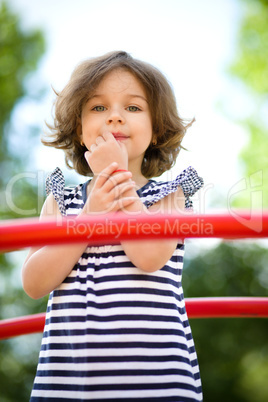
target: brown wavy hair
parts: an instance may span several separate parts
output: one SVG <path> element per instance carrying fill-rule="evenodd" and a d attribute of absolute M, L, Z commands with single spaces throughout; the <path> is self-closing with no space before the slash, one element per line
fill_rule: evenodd
<path fill-rule="evenodd" d="M 84 61 L 76 67 L 68 83 L 60 93 L 55 92 L 57 96 L 54 106 L 54 125 L 46 124 L 51 131 L 46 140 L 42 139 L 43 144 L 64 150 L 66 163 L 68 167 L 76 170 L 80 175 L 89 176 L 93 175 L 84 157 L 86 147 L 80 144 L 80 139 L 77 133 L 77 127 L 83 107 L 101 81 L 107 74 L 116 69 L 124 69 L 133 74 L 143 86 L 146 93 L 152 119 L 153 135 L 152 141 L 145 153 L 141 169 L 142 174 L 147 178 L 158 177 L 173 166 L 181 148 L 181 143 L 187 129 L 192 124 L 193 120 L 188 124 L 179 117 L 174 94 L 168 81 L 160 71 L 148 63 L 135 59 L 125 51 L 115 51 L 102 56 Z"/>

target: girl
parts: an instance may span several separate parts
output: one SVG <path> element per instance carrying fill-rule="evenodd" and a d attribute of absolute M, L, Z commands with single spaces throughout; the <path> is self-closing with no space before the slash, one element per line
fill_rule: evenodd
<path fill-rule="evenodd" d="M 22 274 L 24 290 L 35 299 L 50 293 L 45 326 L 37 371 L 31 397 L 31 401 L 147 401 L 202 401 L 202 393 L 198 362 L 186 312 L 181 282 L 184 248 L 182 240 L 162 239 L 161 240 L 123 241 L 119 244 L 94 246 L 83 244 L 36 247 L 31 249 L 24 264 Z M 78 220 L 86 215 L 124 211 L 126 215 L 136 213 L 178 213 L 191 206 L 190 197 L 204 184 L 193 168 L 187 168 L 172 182 L 156 182 L 150 178 L 159 176 L 173 165 L 181 147 L 181 142 L 187 127 L 178 116 L 173 92 L 164 76 L 151 65 L 132 58 L 128 53 L 120 51 L 83 62 L 77 67 L 67 85 L 57 97 L 52 138 L 44 144 L 65 150 L 67 164 L 83 175 L 93 176 L 91 180 L 74 188 L 64 188 L 64 179 L 58 167 L 47 180 L 48 195 L 40 217 L 73 215 Z"/>

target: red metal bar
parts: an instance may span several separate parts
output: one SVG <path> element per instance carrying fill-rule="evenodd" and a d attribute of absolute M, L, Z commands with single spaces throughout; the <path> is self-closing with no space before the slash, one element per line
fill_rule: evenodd
<path fill-rule="evenodd" d="M 44 327 L 45 321 L 45 313 L 31 315 L 15 318 L 3 320 L 0 321 L 0 340 L 21 335 L 31 334 L 34 333 L 42 332 Z"/>
<path fill-rule="evenodd" d="M 81 242 L 85 241 L 94 244 L 118 243 L 120 240 L 162 237 L 178 238 L 193 237 L 244 238 L 268 237 L 268 211 L 260 213 L 240 213 L 237 210 L 237 214 L 203 215 L 149 215 L 145 214 L 133 216 L 122 214 L 91 216 L 82 219 L 68 218 L 62 218 L 55 220 L 44 220 L 40 222 L 37 218 L 3 221 L 0 226 L 0 250 L 9 250 L 37 245 Z M 252 317 L 268 317 L 268 298 L 256 298 L 210 298 L 186 299 L 186 306 L 189 318 Z M 41 314 L 0 321 L 0 339 L 42 331 L 44 326 L 45 314 Z"/>
<path fill-rule="evenodd" d="M 220 297 L 214 298 L 190 298 L 186 299 L 186 307 L 189 318 L 241 318 L 243 317 L 268 318 L 268 297 L 228 297 L 224 298 Z"/>
<path fill-rule="evenodd" d="M 241 317 L 263 318 L 268 317 L 268 298 L 262 297 L 229 297 L 223 298 L 219 297 L 217 298 L 189 298 L 185 300 L 187 313 L 189 318 L 243 318 Z M 45 313 L 10 319 L 0 321 L 0 340 L 21 335 L 42 332 L 45 324 Z"/>
<path fill-rule="evenodd" d="M 78 219 L 74 217 L 39 220 L 35 218 L 4 221 L 0 224 L 0 250 L 5 251 L 32 246 L 64 243 L 85 242 L 93 244 L 108 244 L 117 243 L 122 240 L 162 237 L 177 238 L 196 238 L 200 237 L 232 239 L 237 238 L 255 238 L 268 237 L 268 211 L 260 213 L 245 213 L 212 215 L 166 214 L 150 215 L 146 214 L 134 215 L 128 215 L 121 213 L 109 215 L 88 216 Z"/>

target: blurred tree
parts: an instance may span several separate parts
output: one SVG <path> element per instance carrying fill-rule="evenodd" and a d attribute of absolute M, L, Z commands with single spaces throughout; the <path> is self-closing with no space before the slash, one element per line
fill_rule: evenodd
<path fill-rule="evenodd" d="M 10 123 L 12 114 L 16 106 L 24 99 L 31 96 L 29 86 L 27 86 L 27 81 L 31 75 L 30 73 L 36 69 L 39 60 L 44 51 L 44 39 L 40 31 L 29 32 L 25 32 L 21 29 L 18 16 L 9 10 L 6 2 L 1 2 L 0 5 L 0 166 L 1 170 L 0 183 L 0 196 L 1 202 L 0 213 L 1 219 L 5 218 L 20 217 L 21 210 L 33 210 L 36 205 L 36 189 L 25 180 L 17 180 L 12 196 L 18 203 L 18 208 L 11 208 L 7 205 L 5 195 L 6 185 L 11 178 L 22 171 L 27 167 L 26 160 L 31 159 L 26 157 L 25 152 L 27 152 L 25 145 L 29 143 L 30 127 L 26 127 L 28 132 L 22 131 L 18 134 L 13 128 Z M 35 215 L 39 212 L 36 210 Z"/>
<path fill-rule="evenodd" d="M 248 133 L 248 143 L 241 153 L 240 158 L 244 168 L 245 178 L 232 189 L 232 206 L 254 210 L 263 207 L 268 207 L 268 160 L 267 156 L 268 142 L 268 115 L 268 0 L 240 0 L 243 12 L 238 38 L 235 58 L 229 70 L 229 77 L 238 84 L 233 86 L 234 92 L 237 86 L 241 92 L 239 108 L 231 102 L 233 92 L 227 106 L 227 112 L 234 120 L 243 126 Z M 204 401 L 209 402 L 220 401 L 245 402 L 266 402 L 268 398 L 268 319 L 242 319 L 200 320 L 192 320 L 191 324 L 198 354 L 204 391 Z M 240 243 L 222 243 L 217 247 L 185 262 L 184 283 L 185 297 L 224 296 L 268 296 L 268 251 L 263 247 L 244 241 Z M 233 109 L 228 110 L 229 103 Z"/>
<path fill-rule="evenodd" d="M 230 319 L 210 319 L 190 320 L 197 351 L 200 366 L 205 402 L 223 402 L 227 401 L 238 402 L 266 402 L 268 398 L 268 385 L 267 381 L 268 375 L 268 320 L 259 318 L 235 318 Z M 252 244 L 248 241 L 238 242 L 220 243 L 216 248 L 202 252 L 197 257 L 185 261 L 183 284 L 185 297 L 250 296 L 268 296 L 268 271 L 267 267 L 268 255 L 268 250 L 256 244 Z"/>
<path fill-rule="evenodd" d="M 268 160 L 267 156 L 268 142 L 268 31 L 268 0 L 241 0 L 243 7 L 244 15 L 240 29 L 238 33 L 236 56 L 229 70 L 230 75 L 242 85 L 243 96 L 248 100 L 245 116 L 241 111 L 242 116 L 238 122 L 243 125 L 248 134 L 248 143 L 241 152 L 240 159 L 244 167 L 245 176 L 248 178 L 247 186 L 248 192 L 238 192 L 234 205 L 241 205 L 251 207 L 252 200 L 246 195 L 258 190 L 262 191 L 262 197 L 255 201 L 255 206 L 259 208 L 268 206 Z"/>
<path fill-rule="evenodd" d="M 11 11 L 6 2 L 0 2 L 0 172 L 0 219 L 24 217 L 24 211 L 32 210 L 38 213 L 36 206 L 37 190 L 33 184 L 19 176 L 21 180 L 16 180 L 16 185 L 7 187 L 17 175 L 28 168 L 27 162 L 31 158 L 26 153 L 26 148 L 31 132 L 31 127 L 23 127 L 20 133 L 15 132 L 10 123 L 14 109 L 18 103 L 30 95 L 30 88 L 26 84 L 33 71 L 37 68 L 38 62 L 45 49 L 44 38 L 40 31 L 26 32 L 21 28 L 19 17 Z M 34 344 L 40 341 L 40 337 L 36 338 L 33 336 L 30 340 L 26 337 L 0 342 L 0 402 L 28 401 L 31 386 L 36 365 L 39 345 L 34 349 Z M 28 298 L 21 288 L 20 277 L 20 260 L 17 265 L 14 259 L 18 257 L 12 253 L 0 256 L 0 319 L 42 311 L 45 309 L 45 301 L 41 300 L 36 303 L 30 303 Z M 6 202 L 6 196 L 10 196 L 11 204 Z M 17 146 L 20 152 L 15 152 L 16 144 L 25 144 Z M 12 194 L 7 193 L 12 189 Z"/>

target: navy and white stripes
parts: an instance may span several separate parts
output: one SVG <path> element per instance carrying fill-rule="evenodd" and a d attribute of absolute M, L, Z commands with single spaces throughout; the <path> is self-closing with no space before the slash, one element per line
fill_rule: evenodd
<path fill-rule="evenodd" d="M 40 401 L 135 401 L 139 400 L 168 402 L 202 401 L 202 393 L 198 362 L 185 308 L 181 279 L 183 265 L 184 245 L 178 244 L 173 256 L 162 269 L 152 273 L 147 273 L 136 268 L 126 256 L 121 245 L 88 246 L 70 274 L 59 287 L 52 292 L 49 299 L 45 326 L 37 371 L 31 398 L 31 402 Z M 64 202 L 67 215 L 77 214 L 84 204 L 86 186 L 81 185 L 73 189 L 65 189 Z M 151 181 L 139 191 L 141 199 L 149 200 L 150 193 L 158 194 L 161 184 Z"/>

